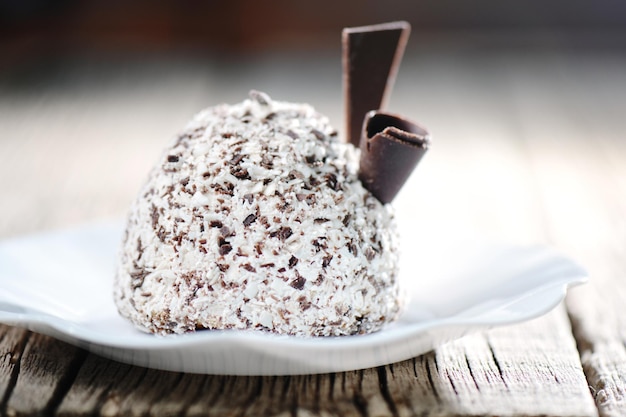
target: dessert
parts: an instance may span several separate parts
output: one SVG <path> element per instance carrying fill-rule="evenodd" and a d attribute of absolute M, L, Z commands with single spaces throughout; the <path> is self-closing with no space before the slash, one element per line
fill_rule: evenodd
<path fill-rule="evenodd" d="M 219 329 L 257 328 L 285 334 L 327 336 L 371 332 L 397 316 L 400 305 L 397 272 L 397 238 L 391 208 L 382 204 L 357 179 L 358 158 L 354 147 L 337 141 L 336 132 L 311 106 L 272 101 L 265 93 L 252 92 L 248 100 L 232 106 L 222 105 L 199 113 L 164 154 L 131 210 L 117 274 L 116 299 L 120 312 L 136 324 L 155 333 L 180 333 L 202 328 Z"/>
<path fill-rule="evenodd" d="M 339 139 L 336 129 L 309 105 L 275 101 L 263 92 L 252 91 L 247 99 L 238 104 L 213 106 L 198 113 L 165 151 L 130 209 L 115 278 L 114 295 L 119 312 L 142 330 L 158 334 L 182 333 L 203 329 L 251 329 L 298 336 L 340 336 L 374 332 L 398 316 L 404 300 L 397 277 L 398 239 L 392 207 L 387 204 L 400 187 L 395 187 L 392 195 L 380 191 L 377 170 L 386 164 L 375 163 L 376 155 L 401 146 L 402 152 L 416 156 L 399 168 L 403 175 L 409 172 L 428 146 L 427 132 L 393 115 L 368 114 L 360 149 Z M 382 182 L 393 180 L 394 172 L 382 170 Z M 368 166 L 368 172 L 359 172 L 359 165 Z"/>

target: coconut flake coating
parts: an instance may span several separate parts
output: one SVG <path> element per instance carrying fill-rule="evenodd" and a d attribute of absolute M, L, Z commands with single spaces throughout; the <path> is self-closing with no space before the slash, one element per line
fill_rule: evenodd
<path fill-rule="evenodd" d="M 141 329 L 160 334 L 181 333 L 202 329 L 259 329 L 275 333 L 305 336 L 337 336 L 372 332 L 396 318 L 402 303 L 397 278 L 397 235 L 391 207 L 382 205 L 357 180 L 358 151 L 350 145 L 339 142 L 327 119 L 307 105 L 273 101 L 263 93 L 251 92 L 251 98 L 237 105 L 222 105 L 204 110 L 194 117 L 163 155 L 131 208 L 116 273 L 114 295 L 120 313 Z"/>

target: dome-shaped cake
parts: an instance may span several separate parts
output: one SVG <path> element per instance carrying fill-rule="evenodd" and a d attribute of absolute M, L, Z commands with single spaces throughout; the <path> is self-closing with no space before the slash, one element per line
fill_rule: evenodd
<path fill-rule="evenodd" d="M 375 331 L 398 315 L 402 303 L 397 278 L 397 235 L 391 207 L 380 203 L 358 180 L 358 151 L 350 144 L 342 143 L 326 118 L 307 105 L 273 101 L 266 94 L 251 91 L 250 98 L 239 104 L 212 107 L 197 114 L 163 155 L 132 206 L 128 219 L 115 280 L 115 299 L 120 313 L 141 329 L 160 334 L 189 332 L 199 329 L 258 329 L 281 334 L 312 336 L 350 335 Z"/>

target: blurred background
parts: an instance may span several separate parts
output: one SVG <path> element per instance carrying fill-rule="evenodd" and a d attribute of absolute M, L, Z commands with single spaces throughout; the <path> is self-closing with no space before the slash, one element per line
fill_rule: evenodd
<path fill-rule="evenodd" d="M 436 141 L 412 187 L 419 189 L 415 196 L 423 211 L 446 219 L 448 226 L 533 241 L 547 239 L 544 231 L 520 229 L 502 212 L 514 202 L 527 217 L 540 219 L 544 214 L 538 198 L 544 184 L 536 180 L 534 149 L 549 150 L 551 168 L 545 174 L 566 182 L 578 164 L 562 164 L 567 152 L 585 152 L 591 134 L 622 152 L 626 85 L 626 2 L 615 0 L 531 0 L 520 2 L 491 0 L 345 1 L 234 0 L 230 1 L 154 1 L 0 0 L 0 183 L 5 193 L 0 221 L 2 237 L 107 218 L 121 218 L 161 150 L 196 111 L 221 102 L 240 102 L 251 88 L 263 90 L 276 99 L 310 102 L 342 131 L 340 30 L 344 27 L 407 19 L 414 27 L 388 110 L 404 114 L 429 127 Z M 472 223 L 458 214 L 458 208 L 472 205 L 476 208 Z"/>
<path fill-rule="evenodd" d="M 591 46 L 611 46 L 623 41 L 626 24 L 626 4 L 618 0 L 585 1 L 581 0 L 531 0 L 523 2 L 505 2 L 494 0 L 459 1 L 455 0 L 388 1 L 384 2 L 348 0 L 339 3 L 329 0 L 312 2 L 280 0 L 260 2 L 252 0 L 223 1 L 189 0 L 80 1 L 76 0 L 1 0 L 0 5 L 4 43 L 10 59 L 25 58 L 33 54 L 53 54 L 93 50 L 112 52 L 147 51 L 168 52 L 195 51 L 219 51 L 231 54 L 276 50 L 284 51 L 305 48 L 336 49 L 337 32 L 343 27 L 401 19 L 410 21 L 419 40 L 433 36 L 444 36 L 459 41 L 471 36 L 490 40 L 490 44 L 505 46 L 510 37 L 523 37 L 523 43 L 549 41 Z"/>

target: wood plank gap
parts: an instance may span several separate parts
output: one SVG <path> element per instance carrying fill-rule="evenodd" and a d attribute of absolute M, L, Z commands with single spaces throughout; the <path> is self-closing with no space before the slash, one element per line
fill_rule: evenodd
<path fill-rule="evenodd" d="M 328 400 L 331 401 L 334 399 L 334 390 L 336 377 L 336 373 L 331 373 L 328 375 L 329 381 L 329 387 L 328 396 Z"/>
<path fill-rule="evenodd" d="M 272 395 L 272 397 L 275 391 L 277 382 L 279 377 L 277 376 L 271 376 L 270 378 L 269 391 Z"/>
<path fill-rule="evenodd" d="M 127 381 L 130 375 L 131 379 L 133 373 L 138 373 L 138 375 L 134 385 L 141 386 L 148 373 L 148 368 L 136 367 L 131 367 L 129 366 L 127 371 L 121 379 L 117 380 L 113 380 L 106 390 L 103 390 L 94 408 L 94 414 L 99 415 L 118 415 L 120 412 L 120 407 L 123 400 L 118 392 L 116 392 L 120 385 L 119 381 Z"/>
<path fill-rule="evenodd" d="M 454 378 L 452 376 L 449 372 L 446 372 L 446 376 L 450 384 L 450 385 L 454 392 L 457 397 L 459 396 L 459 393 L 454 382 Z"/>
<path fill-rule="evenodd" d="M 425 367 L 427 372 L 427 376 L 428 382 L 437 401 L 441 401 L 440 400 L 439 394 L 434 383 L 433 377 L 431 369 L 431 363 L 434 362 L 435 367 L 437 367 L 436 362 L 436 358 L 432 353 L 427 356 L 422 356 L 425 358 L 431 357 L 433 360 L 424 359 L 426 362 Z M 418 370 L 414 369 L 415 373 L 417 378 L 417 371 Z"/>
<path fill-rule="evenodd" d="M 495 365 L 500 377 L 501 378 L 504 385 L 507 389 L 509 389 L 501 366 L 493 348 L 493 347 L 489 341 L 487 341 L 487 345 Z M 471 367 L 470 370 L 471 372 Z"/>
<path fill-rule="evenodd" d="M 368 416 L 367 407 L 367 401 L 363 395 L 362 390 L 362 385 L 364 373 L 362 369 L 357 372 L 357 382 L 354 387 L 354 391 L 352 401 L 356 409 L 361 416 L 366 417 Z M 344 383 L 346 374 L 344 372 Z"/>
<path fill-rule="evenodd" d="M 291 391 L 293 392 L 292 398 L 290 398 L 289 411 L 292 417 L 297 417 L 298 413 L 299 395 L 297 383 L 302 380 L 302 375 L 297 377 L 292 377 Z"/>
<path fill-rule="evenodd" d="M 185 416 L 189 414 L 189 410 L 192 404 L 196 403 L 201 397 L 203 393 L 203 389 L 200 387 L 206 387 L 208 382 L 214 376 L 210 375 L 203 375 L 201 380 L 197 386 L 198 388 L 195 394 L 190 399 L 181 409 L 179 415 L 181 416 Z"/>
<path fill-rule="evenodd" d="M 367 417 L 368 416 L 367 409 L 367 402 L 361 393 L 357 391 L 354 395 L 352 399 L 352 402 L 354 405 L 359 414 L 363 417 Z"/>
<path fill-rule="evenodd" d="M 199 390 L 193 401 L 189 401 L 184 413 L 187 416 L 203 416 L 207 414 L 207 407 L 211 407 L 217 415 L 223 415 L 219 413 L 230 413 L 227 415 L 239 415 L 243 414 L 237 411 L 236 395 L 231 394 L 238 392 L 235 381 L 239 377 L 219 375 L 210 375 L 204 381 L 203 385 Z M 268 379 L 265 390 L 270 393 L 269 397 L 275 397 L 276 384 L 279 377 L 273 376 L 271 377 L 263 377 Z M 248 415 L 262 415 L 266 412 L 251 413 L 244 409 Z M 226 398 L 227 404 L 223 405 L 221 401 Z M 217 412 L 214 408 L 219 407 Z M 244 379 L 249 377 L 240 377 Z M 206 394 L 210 391 L 210 395 Z"/>
<path fill-rule="evenodd" d="M 164 386 L 162 391 L 160 393 L 157 398 L 163 398 L 167 396 L 170 392 L 175 391 L 177 387 L 181 384 L 185 376 L 185 373 L 178 373 L 175 379 L 172 384 L 168 386 Z M 159 415 L 161 410 L 157 407 L 155 411 L 154 403 L 153 405 L 149 410 L 149 415 Z"/>
<path fill-rule="evenodd" d="M 393 399 L 390 392 L 389 387 L 387 375 L 387 366 L 378 366 L 377 370 L 380 390 L 383 398 L 392 414 L 395 417 L 399 416 L 397 408 Z M 393 366 L 388 365 L 392 370 Z"/>
<path fill-rule="evenodd" d="M 286 400 L 289 389 L 289 388 L 292 383 L 293 376 L 283 376 L 282 378 L 284 382 L 282 391 L 281 392 L 281 401 L 285 401 Z"/>
<path fill-rule="evenodd" d="M 479 386 L 475 375 L 470 363 L 469 358 L 465 353 L 466 366 L 467 365 L 471 379 L 472 379 L 477 390 L 478 391 L 480 391 L 480 386 Z"/>
<path fill-rule="evenodd" d="M 54 415 L 65 396 L 72 386 L 78 374 L 88 355 L 88 352 L 82 349 L 78 349 L 74 357 L 71 361 L 68 367 L 68 371 L 62 376 L 44 412 L 45 415 Z"/>
<path fill-rule="evenodd" d="M 102 410 L 105 405 L 109 399 L 111 389 L 117 385 L 117 381 L 113 381 L 105 387 L 107 388 L 103 389 L 101 394 L 98 399 L 94 408 L 94 414 L 102 414 Z M 133 368 L 129 366 L 124 374 L 120 376 L 119 380 L 125 380 L 128 376 L 133 370 Z M 140 377 L 140 381 L 143 380 L 148 368 L 139 368 L 143 369 L 143 373 Z"/>
<path fill-rule="evenodd" d="M 314 408 L 312 411 L 317 414 L 319 414 L 320 409 L 321 397 L 321 378 L 326 376 L 322 375 L 318 375 L 320 374 L 312 376 L 315 378 L 314 389 L 313 400 L 314 398 Z"/>
<path fill-rule="evenodd" d="M 249 384 L 251 383 L 253 379 L 256 379 L 256 383 L 254 388 L 250 392 L 250 393 L 244 401 L 241 410 L 238 414 L 240 416 L 246 416 L 247 412 L 256 401 L 258 401 L 261 396 L 263 389 L 263 381 L 264 377 L 246 377 L 246 383 Z"/>

